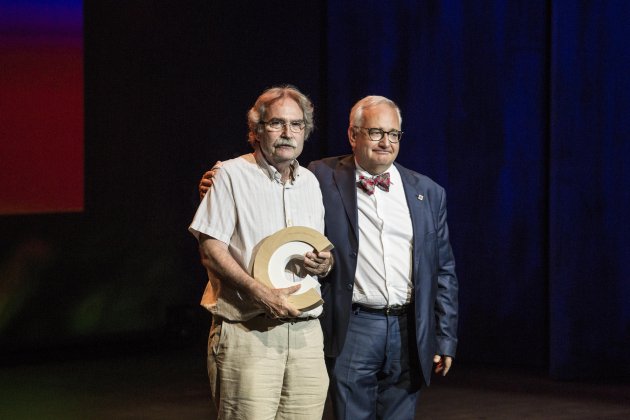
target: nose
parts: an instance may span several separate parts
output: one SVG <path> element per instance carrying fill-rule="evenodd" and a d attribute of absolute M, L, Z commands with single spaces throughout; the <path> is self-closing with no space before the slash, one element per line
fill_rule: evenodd
<path fill-rule="evenodd" d="M 385 132 L 383 136 L 378 143 L 379 147 L 383 147 L 386 148 L 390 146 L 392 144 L 390 140 L 389 139 L 389 134 Z"/>
<path fill-rule="evenodd" d="M 290 135 L 291 131 L 289 127 L 290 122 L 285 122 L 283 125 L 282 130 L 282 134 L 284 137 L 288 137 Z"/>

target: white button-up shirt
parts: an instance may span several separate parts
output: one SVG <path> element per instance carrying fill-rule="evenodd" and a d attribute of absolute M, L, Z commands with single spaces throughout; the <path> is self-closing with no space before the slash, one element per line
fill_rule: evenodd
<path fill-rule="evenodd" d="M 389 193 L 375 187 L 373 196 L 359 188 L 357 192 L 358 208 L 359 242 L 358 258 L 353 296 L 353 302 L 376 308 L 411 302 L 413 288 L 412 277 L 412 262 L 413 232 L 411 219 L 400 174 L 393 164 L 388 170 L 391 182 Z M 360 176 L 373 177 L 357 164 L 356 178 L 357 182 Z"/>
<path fill-rule="evenodd" d="M 228 244 L 229 252 L 245 271 L 251 274 L 254 252 L 259 243 L 265 238 L 284 228 L 292 226 L 307 226 L 324 234 L 324 210 L 321 192 L 318 181 L 309 170 L 298 165 L 296 160 L 293 165 L 293 179 L 282 185 L 280 173 L 265 161 L 261 153 L 244 155 L 224 162 L 214 179 L 213 186 L 203 199 L 189 228 L 190 232 L 197 237 L 202 233 Z M 209 281 L 201 303 L 215 314 L 234 321 L 245 320 L 264 311 L 253 307 L 236 292 L 225 285 L 209 271 Z M 319 307 L 311 311 L 304 312 L 302 316 L 319 316 L 323 309 Z"/>

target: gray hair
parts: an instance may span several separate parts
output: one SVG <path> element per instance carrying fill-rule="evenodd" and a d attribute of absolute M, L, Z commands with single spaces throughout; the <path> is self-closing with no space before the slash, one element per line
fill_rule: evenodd
<path fill-rule="evenodd" d="M 349 123 L 350 127 L 355 126 L 360 127 L 363 123 L 363 111 L 367 108 L 378 105 L 383 104 L 389 105 L 391 107 L 396 110 L 399 120 L 399 122 L 402 126 L 402 119 L 401 112 L 397 104 L 391 100 L 385 97 L 381 96 L 367 96 L 363 98 L 356 103 L 351 110 L 349 119 Z"/>
<path fill-rule="evenodd" d="M 304 139 L 307 140 L 314 128 L 314 107 L 309 98 L 294 86 L 290 85 L 283 85 L 270 88 L 264 91 L 258 98 L 252 108 L 248 111 L 247 115 L 249 131 L 248 134 L 248 142 L 253 146 L 256 140 L 257 135 L 263 130 L 261 123 L 267 110 L 272 104 L 281 99 L 287 97 L 293 99 L 301 108 L 304 116 L 305 128 Z"/>

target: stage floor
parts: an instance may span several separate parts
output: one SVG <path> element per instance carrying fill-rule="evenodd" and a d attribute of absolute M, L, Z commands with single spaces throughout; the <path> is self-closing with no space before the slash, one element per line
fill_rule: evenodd
<path fill-rule="evenodd" d="M 214 418 L 208 391 L 203 344 L 176 349 L 146 349 L 129 353 L 119 352 L 114 356 L 84 357 L 80 359 L 64 360 L 43 357 L 40 361 L 22 361 L 12 366 L 4 364 L 0 369 L 0 419 L 165 419 L 188 420 Z M 630 419 L 630 385 L 628 381 L 584 382 L 555 382 L 538 373 L 522 370 L 460 365 L 456 365 L 447 378 L 438 378 L 431 387 L 422 391 L 417 412 L 417 419 Z"/>

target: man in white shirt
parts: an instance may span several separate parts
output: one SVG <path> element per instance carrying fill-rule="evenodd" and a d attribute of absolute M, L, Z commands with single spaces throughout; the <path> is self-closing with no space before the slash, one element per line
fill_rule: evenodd
<path fill-rule="evenodd" d="M 421 383 L 429 384 L 432 370 L 445 376 L 450 368 L 457 344 L 458 286 L 446 219 L 446 198 L 444 189 L 428 178 L 395 163 L 402 136 L 400 110 L 394 102 L 381 96 L 367 96 L 351 109 L 348 136 L 354 154 L 315 161 L 308 166 L 319 180 L 326 210 L 326 234 L 334 244 L 335 267 L 321 285 L 325 311 L 320 319 L 324 333 L 333 407 L 337 420 L 378 419 L 413 419 Z"/>
<path fill-rule="evenodd" d="M 313 107 L 309 99 L 294 87 L 284 86 L 267 90 L 258 99 L 248 114 L 249 140 L 255 152 L 223 163 L 223 168 L 214 180 L 214 188 L 203 199 L 189 229 L 199 241 L 203 264 L 207 268 L 209 280 L 202 302 L 214 315 L 208 345 L 208 368 L 213 397 L 220 419 L 321 419 L 328 385 L 323 353 L 323 337 L 318 318 L 322 311 L 321 307 L 302 313 L 287 298 L 299 289 L 299 285 L 278 289 L 269 288 L 251 276 L 254 252 L 263 239 L 286 227 L 302 225 L 324 233 L 324 211 L 319 185 L 312 173 L 298 164 L 297 159 L 313 127 Z M 331 252 L 314 252 L 305 254 L 303 269 L 311 276 L 325 276 L 332 267 Z"/>

